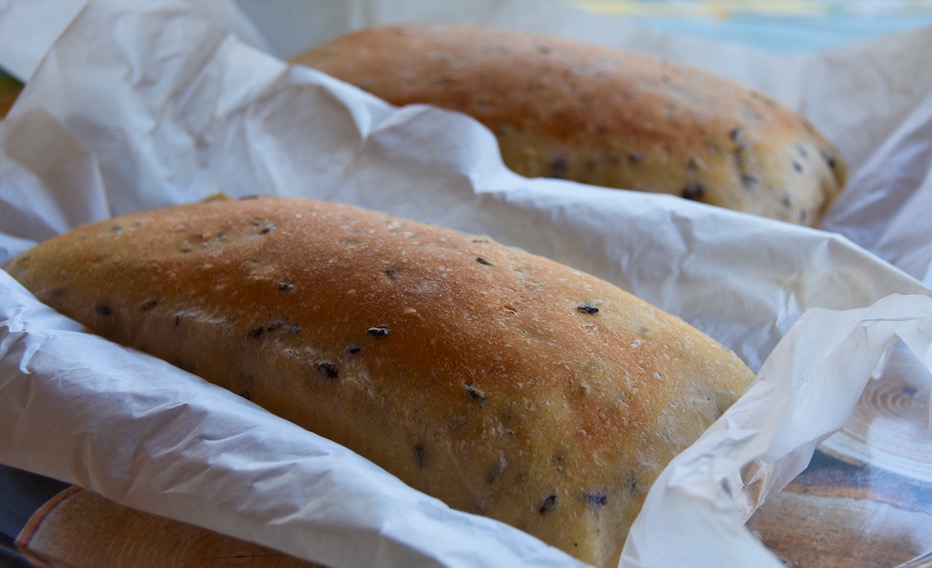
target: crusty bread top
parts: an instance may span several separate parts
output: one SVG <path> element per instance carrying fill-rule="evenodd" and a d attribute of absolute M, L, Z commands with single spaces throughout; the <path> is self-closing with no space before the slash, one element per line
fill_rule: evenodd
<path fill-rule="evenodd" d="M 558 177 L 608 187 L 672 194 L 714 205 L 806 225 L 814 225 L 845 184 L 846 166 L 837 149 L 803 118 L 768 97 L 722 77 L 700 70 L 636 53 L 527 32 L 456 24 L 420 23 L 367 28 L 340 36 L 295 57 L 294 62 L 313 67 L 367 90 L 395 105 L 424 103 L 460 111 L 476 118 L 496 134 L 506 166 L 528 177 Z"/>
<path fill-rule="evenodd" d="M 753 375 L 734 354 L 684 322 L 595 277 L 490 240 L 345 205 L 299 199 L 253 199 L 188 205 L 127 216 L 79 228 L 42 244 L 13 261 L 8 270 L 42 300 L 104 336 L 150 352 L 247 397 L 278 414 L 359 452 L 411 484 L 459 509 L 485 514 L 512 524 L 593 564 L 616 563 L 627 531 L 653 481 L 670 458 L 694 441 L 747 387 Z"/>

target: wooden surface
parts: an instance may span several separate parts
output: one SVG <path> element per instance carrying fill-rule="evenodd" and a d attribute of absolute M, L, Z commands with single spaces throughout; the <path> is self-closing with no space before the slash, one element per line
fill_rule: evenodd
<path fill-rule="evenodd" d="M 795 479 L 782 493 L 770 499 L 749 521 L 748 527 L 790 567 L 892 568 L 897 566 L 932 567 L 932 496 L 932 435 L 929 428 L 929 404 L 932 380 L 910 353 L 900 346 L 894 352 L 882 379 L 870 382 L 845 428 L 822 444 L 806 471 Z"/>
<path fill-rule="evenodd" d="M 162 568 L 168 566 L 294 568 L 323 568 L 316 564 L 295 559 L 261 546 L 215 533 L 192 525 L 136 511 L 107 500 L 94 493 L 73 487 L 56 496 L 34 515 L 18 537 L 17 543 L 24 555 L 38 567 L 73 568 L 97 568 L 107 566 L 120 566 L 139 568 Z"/>
<path fill-rule="evenodd" d="M 6 75 L 0 68 L 0 119 L 4 118 L 20 93 L 23 85 L 8 75 Z"/>
<path fill-rule="evenodd" d="M 909 480 L 869 467 L 854 467 L 819 452 L 810 467 L 780 494 L 766 503 L 749 521 L 748 526 L 788 567 L 891 568 L 902 565 L 920 557 L 932 550 L 932 491 L 925 487 L 915 485 Z"/>

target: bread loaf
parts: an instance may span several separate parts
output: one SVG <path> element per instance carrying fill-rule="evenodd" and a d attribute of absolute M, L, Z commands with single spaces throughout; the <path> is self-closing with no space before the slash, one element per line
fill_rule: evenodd
<path fill-rule="evenodd" d="M 836 148 L 800 116 L 767 97 L 724 78 L 696 69 L 634 53 L 526 32 L 451 24 L 420 23 L 363 29 L 328 41 L 296 57 L 293 62 L 313 67 L 362 88 L 395 105 L 423 103 L 459 111 L 478 119 L 496 135 L 505 165 L 527 177 L 558 177 L 608 187 L 671 194 L 718 206 L 805 225 L 815 225 L 845 183 L 845 163 Z"/>
<path fill-rule="evenodd" d="M 413 486 L 459 509 L 500 519 L 595 565 L 616 563 L 628 529 L 654 479 L 673 456 L 693 442 L 748 387 L 753 375 L 732 352 L 685 323 L 604 281 L 543 258 L 478 237 L 349 206 L 303 199 L 262 198 L 186 205 L 127 216 L 78 228 L 41 244 L 14 260 L 7 270 L 41 300 L 107 338 L 149 352 L 250 399 L 270 411 L 355 450 Z"/>

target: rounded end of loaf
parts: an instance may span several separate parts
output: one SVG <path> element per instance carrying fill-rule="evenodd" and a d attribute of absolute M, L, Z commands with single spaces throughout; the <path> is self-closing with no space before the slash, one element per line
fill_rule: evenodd
<path fill-rule="evenodd" d="M 837 150 L 802 117 L 763 94 L 711 73 L 640 54 L 530 32 L 457 24 L 419 23 L 366 28 L 334 38 L 299 55 L 292 62 L 312 67 L 359 87 L 395 105 L 428 104 L 465 113 L 483 123 L 496 135 L 505 165 L 525 177 L 561 178 L 599 186 L 672 195 L 704 203 L 802 225 L 816 226 L 830 203 L 845 185 L 845 165 Z"/>
<path fill-rule="evenodd" d="M 596 566 L 613 565 L 651 484 L 668 462 L 701 435 L 748 387 L 754 375 L 732 352 L 681 320 L 597 278 L 494 241 L 346 205 L 300 199 L 221 200 L 130 215 L 79 228 L 41 244 L 14 260 L 8 271 L 46 303 L 103 336 L 146 351 L 238 393 L 277 414 L 358 452 L 410 484 L 458 509 L 499 519 Z"/>

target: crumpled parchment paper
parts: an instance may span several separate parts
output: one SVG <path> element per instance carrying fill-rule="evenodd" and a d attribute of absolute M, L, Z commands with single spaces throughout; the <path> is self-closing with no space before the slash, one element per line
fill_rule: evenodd
<path fill-rule="evenodd" d="M 66 2 L 73 15 L 43 22 L 23 0 L 0 6 L 0 27 L 54 40 L 48 53 L 24 50 L 13 35 L 0 34 L 0 66 L 11 53 L 29 83 L 0 131 L 0 265 L 37 242 L 85 222 L 152 207 L 202 199 L 214 193 L 296 195 L 353 203 L 495 238 L 598 275 L 678 315 L 735 350 L 761 376 L 749 394 L 671 465 L 653 488 L 626 545 L 622 566 L 779 565 L 742 525 L 755 506 L 804 468 L 816 444 L 841 426 L 890 345 L 899 337 L 930 367 L 930 292 L 922 283 L 932 258 L 929 224 L 906 223 L 928 208 L 931 91 L 917 74 L 917 51 L 932 41 L 931 30 L 794 59 L 643 30 L 624 22 L 531 2 L 451 2 L 443 9 L 410 2 L 305 2 L 307 39 L 269 42 L 228 3 L 217 0 L 160 0 L 132 5 L 114 0 Z M 508 526 L 456 511 L 407 487 L 372 464 L 165 363 L 101 340 L 33 301 L 8 275 L 0 272 L 0 462 L 82 485 L 129 506 L 191 522 L 333 566 L 380 565 L 573 565 L 573 559 Z M 288 66 L 281 51 L 358 25 L 419 17 L 497 23 L 621 44 L 710 67 L 763 89 L 803 112 L 839 144 L 852 166 L 852 184 L 819 230 L 796 227 L 673 198 L 585 186 L 559 180 L 527 180 L 504 169 L 491 133 L 464 116 L 419 105 L 398 109 L 313 70 Z M 696 61 L 699 44 L 716 57 Z M 296 13 L 288 13 L 292 26 L 306 25 Z"/>

